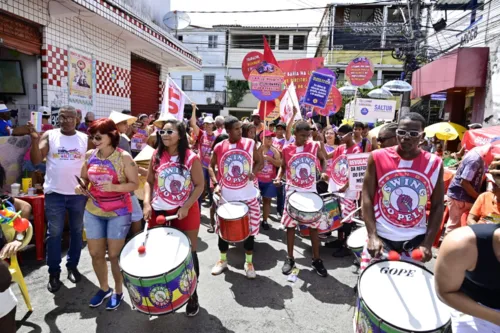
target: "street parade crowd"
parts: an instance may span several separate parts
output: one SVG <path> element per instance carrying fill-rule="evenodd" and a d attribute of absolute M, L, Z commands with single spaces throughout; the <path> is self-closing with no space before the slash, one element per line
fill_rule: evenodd
<path fill-rule="evenodd" d="M 259 268 L 253 264 L 255 237 L 275 226 L 286 233 L 287 255 L 283 257 L 282 270 L 283 275 L 297 275 L 293 246 L 297 237 L 308 237 L 312 248 L 311 269 L 324 278 L 329 274 L 320 256 L 320 247 L 332 248 L 334 257 L 352 256 L 359 267 L 358 300 L 353 322 L 354 332 L 452 332 L 500 332 L 500 157 L 494 153 L 498 143 L 494 141 L 468 150 L 464 147 L 452 156 L 440 142 L 425 137 L 426 120 L 418 113 L 405 113 L 395 122 L 380 124 L 375 133 L 369 124 L 358 122 L 332 125 L 329 118 L 303 120 L 295 107 L 289 121 L 264 122 L 257 109 L 249 119 L 240 120 L 233 116 L 197 118 L 194 104 L 191 118 L 181 121 L 158 114 L 132 116 L 130 110 L 112 111 L 108 118 L 97 119 L 90 111 L 84 117 L 73 106 L 63 106 L 59 112 L 59 129 L 49 124 L 50 113 L 43 108 L 42 131 L 37 131 L 34 124 L 13 128 L 8 107 L 0 104 L 0 136 L 30 135 L 32 144 L 22 169 L 33 177 L 42 177 L 47 227 L 46 242 L 47 290 L 56 294 L 61 287 L 62 237 L 67 212 L 70 231 L 70 243 L 66 258 L 66 273 L 70 281 L 77 284 L 82 277 L 78 269 L 84 233 L 99 287 L 88 303 L 91 308 L 117 309 L 124 300 L 125 288 L 135 309 L 149 315 L 166 314 L 185 307 L 186 316 L 196 316 L 203 301 L 197 293 L 197 280 L 200 270 L 197 248 L 203 204 L 210 210 L 208 232 L 217 234 L 220 254 L 210 273 L 216 277 L 229 268 L 228 253 L 231 245 L 241 243 L 245 251 L 244 271 L 248 279 L 257 279 Z M 24 230 L 2 223 L 0 244 L 0 332 L 15 332 L 16 299 L 11 288 L 10 259 L 29 242 L 31 227 Z M 23 219 L 31 219 L 31 207 L 19 193 L 12 193 L 5 182 L 5 169 L 0 167 L 2 205 L 10 207 Z M 349 183 L 349 156 L 368 153 L 360 191 Z M 282 223 L 274 226 L 269 217 L 273 200 Z M 406 306 L 394 309 L 387 304 L 403 297 Z M 423 265 L 438 254 L 432 273 Z M 454 158 L 454 165 L 443 166 L 445 158 Z M 108 268 L 112 273 L 113 281 L 108 281 Z"/>

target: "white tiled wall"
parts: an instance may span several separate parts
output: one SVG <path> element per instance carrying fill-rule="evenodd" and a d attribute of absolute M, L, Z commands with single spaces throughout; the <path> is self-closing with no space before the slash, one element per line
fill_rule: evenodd
<path fill-rule="evenodd" d="M 95 59 L 130 71 L 131 61 L 131 52 L 126 49 L 126 42 L 121 38 L 120 31 L 112 33 L 93 23 L 84 21 L 92 14 L 82 7 L 79 16 L 59 19 L 49 18 L 48 8 L 49 0 L 0 0 L 0 9 L 37 23 L 43 26 L 43 48 L 46 49 L 49 45 L 66 50 L 73 49 L 79 50 L 92 54 Z M 130 109 L 130 99 L 104 94 L 95 94 L 93 110 L 98 117 L 106 117 L 111 110 Z M 68 94 L 67 79 L 63 79 L 61 87 L 48 84 L 48 80 L 43 81 L 43 100 L 45 105 L 56 107 L 68 103 Z M 123 21 L 123 16 L 113 13 L 105 15 L 108 20 L 119 23 L 122 28 L 146 38 L 147 41 L 171 54 L 176 52 L 169 50 L 169 46 L 163 44 L 158 40 L 142 31 L 135 31 L 135 26 Z M 161 57 L 155 56 L 152 52 L 142 51 L 133 52 L 160 65 L 161 71 L 160 80 L 165 80 L 168 73 L 169 63 Z M 83 0 L 74 1 L 90 9 L 105 12 L 104 6 L 95 1 Z"/>

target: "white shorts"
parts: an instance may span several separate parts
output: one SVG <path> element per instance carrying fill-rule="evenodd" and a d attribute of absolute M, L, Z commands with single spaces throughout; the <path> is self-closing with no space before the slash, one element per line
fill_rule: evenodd
<path fill-rule="evenodd" d="M 454 309 L 451 309 L 452 332 L 455 333 L 500 333 L 500 327 L 494 324 L 484 320 L 468 315 L 462 313 Z"/>

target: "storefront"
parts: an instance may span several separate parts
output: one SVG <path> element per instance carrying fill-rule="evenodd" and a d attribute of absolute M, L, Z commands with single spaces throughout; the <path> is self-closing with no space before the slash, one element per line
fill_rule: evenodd
<path fill-rule="evenodd" d="M 460 48 L 442 56 L 438 59 L 424 66 L 413 73 L 412 80 L 413 91 L 412 92 L 412 98 L 419 98 L 428 96 L 438 93 L 446 93 L 446 99 L 442 120 L 449 121 L 466 126 L 471 123 L 483 123 L 485 110 L 486 82 L 488 63 L 489 48 L 485 47 L 479 48 Z"/>
<path fill-rule="evenodd" d="M 25 124 L 29 119 L 30 110 L 36 110 L 42 101 L 41 76 L 42 29 L 40 25 L 12 14 L 0 11 L 0 103 L 4 103 L 14 112 L 10 113 L 19 124 Z"/>

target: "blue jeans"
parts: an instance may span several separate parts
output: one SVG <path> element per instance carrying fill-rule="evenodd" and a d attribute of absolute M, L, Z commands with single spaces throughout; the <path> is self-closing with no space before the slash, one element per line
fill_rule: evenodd
<path fill-rule="evenodd" d="M 67 262 L 66 266 L 69 268 L 76 268 L 79 262 L 80 258 L 83 240 L 82 241 L 83 218 L 87 197 L 79 195 L 66 195 L 55 193 L 45 194 L 45 214 L 48 221 L 46 244 L 47 253 L 46 256 L 47 265 L 49 266 L 49 274 L 57 274 L 61 272 L 60 264 L 61 262 L 61 246 L 62 236 L 66 214 L 67 211 L 69 216 L 70 236 L 70 246 L 67 255 Z"/>
<path fill-rule="evenodd" d="M 84 217 L 84 223 L 87 236 L 88 239 L 107 239 L 120 240 L 125 239 L 127 235 L 130 228 L 131 222 L 131 214 L 121 216 L 107 217 L 98 216 L 91 213 L 85 210 Z"/>
<path fill-rule="evenodd" d="M 282 217 L 284 209 L 285 193 L 285 186 L 283 185 L 279 187 L 277 187 L 277 211 Z"/>

